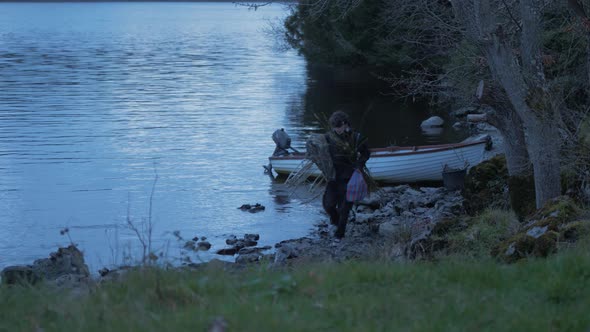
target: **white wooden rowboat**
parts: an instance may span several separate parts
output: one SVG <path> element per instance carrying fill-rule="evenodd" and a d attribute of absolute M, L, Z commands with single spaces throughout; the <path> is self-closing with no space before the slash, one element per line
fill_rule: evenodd
<path fill-rule="evenodd" d="M 371 155 L 366 165 L 373 179 L 379 181 L 387 183 L 408 183 L 426 181 L 442 181 L 445 167 L 452 169 L 463 169 L 473 167 L 483 160 L 486 147 L 490 147 L 490 136 L 482 136 L 477 138 L 469 139 L 459 143 L 424 146 L 376 148 L 371 150 Z M 280 175 L 287 175 L 298 169 L 306 157 L 304 153 L 297 153 L 284 156 L 269 156 L 270 166 Z M 314 164 L 310 176 L 320 176 L 320 170 Z"/>

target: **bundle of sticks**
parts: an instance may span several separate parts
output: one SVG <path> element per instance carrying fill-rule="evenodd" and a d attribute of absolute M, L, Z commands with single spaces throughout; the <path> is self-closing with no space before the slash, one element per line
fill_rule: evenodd
<path fill-rule="evenodd" d="M 316 178 L 312 184 L 312 188 L 323 181 L 333 179 L 335 175 L 333 164 L 330 156 L 328 142 L 327 142 L 324 134 L 311 134 L 310 137 L 306 143 L 306 157 L 298 167 L 296 171 L 292 172 L 287 179 L 286 184 L 290 186 L 297 186 L 306 182 L 312 173 L 313 165 L 316 165 L 322 173 L 322 176 Z"/>

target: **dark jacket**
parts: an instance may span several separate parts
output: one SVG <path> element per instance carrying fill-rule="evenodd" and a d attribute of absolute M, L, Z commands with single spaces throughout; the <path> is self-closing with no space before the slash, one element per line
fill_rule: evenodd
<path fill-rule="evenodd" d="M 339 136 L 335 131 L 331 131 L 326 134 L 326 139 L 329 145 L 329 149 L 335 171 L 335 180 L 344 180 L 348 181 L 352 175 L 355 168 L 362 168 L 371 155 L 365 138 L 358 133 L 353 131 L 345 132 Z"/>

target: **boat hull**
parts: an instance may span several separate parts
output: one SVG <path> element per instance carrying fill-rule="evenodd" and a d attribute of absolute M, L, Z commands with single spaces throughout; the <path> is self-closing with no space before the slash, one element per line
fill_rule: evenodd
<path fill-rule="evenodd" d="M 441 145 L 408 147 L 397 147 L 371 150 L 371 156 L 366 165 L 373 179 L 377 181 L 388 183 L 407 183 L 427 181 L 442 181 L 443 172 L 446 167 L 453 169 L 465 169 L 476 165 L 483 160 L 487 141 L 483 139 L 473 142 Z M 279 174 L 289 174 L 295 171 L 305 159 L 303 154 L 283 156 L 274 156 L 269 158 L 272 168 Z M 320 176 L 320 170 L 314 165 L 310 173 L 311 176 Z"/>

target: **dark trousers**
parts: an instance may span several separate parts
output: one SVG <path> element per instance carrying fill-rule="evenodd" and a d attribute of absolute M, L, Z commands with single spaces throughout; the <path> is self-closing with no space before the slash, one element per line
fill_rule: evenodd
<path fill-rule="evenodd" d="M 338 239 L 344 237 L 349 214 L 352 207 L 352 202 L 347 202 L 346 197 L 346 193 L 348 180 L 339 180 L 329 181 L 326 187 L 323 197 L 323 201 L 322 201 L 324 209 L 330 217 L 330 222 L 338 227 L 337 228 L 335 235 Z"/>

